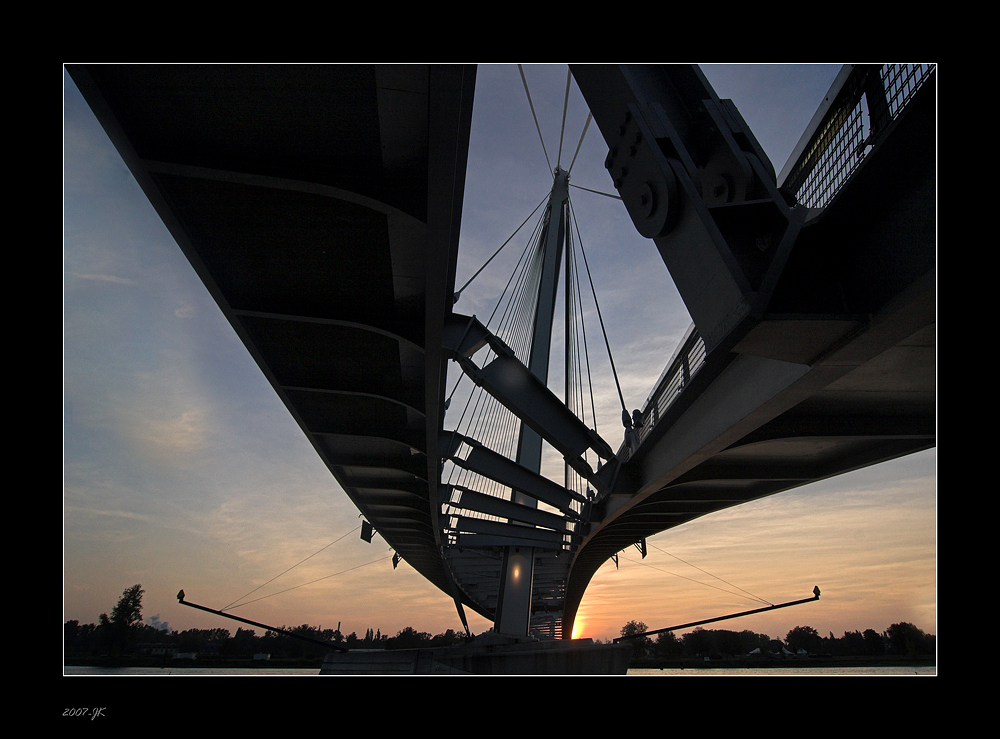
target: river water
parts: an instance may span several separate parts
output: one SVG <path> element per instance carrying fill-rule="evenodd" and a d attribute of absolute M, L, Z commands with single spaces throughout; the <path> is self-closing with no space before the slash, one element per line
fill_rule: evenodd
<path fill-rule="evenodd" d="M 731 676 L 887 676 L 926 675 L 933 676 L 937 674 L 935 666 L 925 667 L 797 667 L 694 669 L 630 669 L 627 675 L 656 676 L 695 676 L 708 677 Z"/>
<path fill-rule="evenodd" d="M 932 676 L 937 674 L 936 667 L 799 667 L 708 669 L 636 669 L 627 671 L 629 676 L 682 676 L 686 677 L 765 676 Z M 318 670 L 312 668 L 302 669 L 171 667 L 161 668 L 126 668 L 112 669 L 92 667 L 64 667 L 64 676 L 92 676 L 115 677 L 150 676 L 215 677 L 230 676 L 255 677 L 270 676 L 317 676 Z"/>

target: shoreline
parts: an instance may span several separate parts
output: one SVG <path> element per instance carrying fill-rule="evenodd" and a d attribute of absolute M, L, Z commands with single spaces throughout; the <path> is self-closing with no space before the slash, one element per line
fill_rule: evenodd
<path fill-rule="evenodd" d="M 628 669 L 710 670 L 714 669 L 769 668 L 807 668 L 868 667 L 872 668 L 893 667 L 936 667 L 936 658 L 932 656 L 914 658 L 816 657 L 780 659 L 742 658 L 704 660 L 692 659 L 633 660 Z M 64 667 L 93 667 L 109 669 L 123 668 L 167 668 L 298 669 L 321 669 L 324 659 L 284 659 L 262 660 L 207 657 L 196 659 L 178 659 L 155 657 L 130 656 L 126 657 L 97 657 L 64 659 Z"/>
<path fill-rule="evenodd" d="M 108 669 L 141 668 L 220 668 L 247 669 L 321 669 L 324 658 L 298 659 L 280 659 L 266 660 L 218 658 L 209 656 L 196 659 L 179 659 L 156 657 L 130 656 L 126 657 L 80 657 L 64 659 L 64 667 L 91 667 Z"/>
<path fill-rule="evenodd" d="M 748 668 L 807 668 L 868 667 L 872 668 L 909 667 L 936 667 L 936 656 L 922 656 L 913 658 L 899 657 L 868 658 L 864 657 L 813 657 L 780 659 L 750 658 L 714 659 L 708 661 L 695 659 L 668 659 L 634 660 L 629 664 L 629 669 L 689 669 L 694 670 Z"/>

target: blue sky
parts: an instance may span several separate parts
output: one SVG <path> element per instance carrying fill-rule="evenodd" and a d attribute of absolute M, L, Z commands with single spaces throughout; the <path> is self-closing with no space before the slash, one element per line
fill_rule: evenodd
<path fill-rule="evenodd" d="M 236 628 L 232 622 L 177 605 L 175 595 L 182 586 L 191 601 L 223 607 L 359 526 L 359 515 L 288 414 L 186 261 L 66 76 L 65 80 L 64 329 L 64 618 L 93 623 L 134 582 L 146 588 L 144 614 L 176 628 Z M 609 562 L 596 575 L 579 612 L 586 635 L 607 638 L 632 618 L 656 627 L 753 607 L 750 602 L 683 578 L 721 584 L 673 558 L 671 554 L 774 602 L 806 597 L 817 583 L 825 594 L 819 603 L 732 622 L 729 628 L 748 628 L 778 636 L 803 623 L 825 634 L 912 621 L 927 632 L 936 632 L 936 452 L 932 450 L 715 514 L 654 537 L 646 561 L 624 552 L 617 571 Z M 434 634 L 459 625 L 452 602 L 403 563 L 393 571 L 390 550 L 379 537 L 367 545 L 354 532 L 250 597 L 257 597 L 315 580 L 312 584 L 238 608 L 236 614 L 275 625 L 307 623 L 363 633 L 369 626 L 391 634 L 408 625 Z M 628 406 L 639 407 L 691 321 L 651 241 L 638 237 L 618 201 L 575 189 L 571 191 Z M 478 74 L 457 283 L 464 283 L 546 194 L 551 180 L 515 65 L 481 65 Z M 704 66 L 719 96 L 733 99 L 779 171 L 839 69 L 839 65 Z M 525 66 L 525 72 L 553 164 L 566 81 L 566 66 Z M 464 292 L 457 311 L 487 316 L 524 242 L 514 243 Z M 612 192 L 603 164 L 606 147 L 592 124 L 572 172 L 572 184 Z M 605 361 L 596 371 L 599 430 L 616 446 L 620 438 L 616 393 Z M 562 166 L 571 158 L 587 113 L 573 83 Z M 472 630 L 484 631 L 490 624 L 473 615 Z"/>

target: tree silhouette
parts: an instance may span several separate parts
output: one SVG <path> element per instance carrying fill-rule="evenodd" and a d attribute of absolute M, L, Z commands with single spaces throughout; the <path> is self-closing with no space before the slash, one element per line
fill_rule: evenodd
<path fill-rule="evenodd" d="M 395 637 L 390 638 L 386 640 L 385 648 L 390 650 L 397 649 L 406 649 L 417 648 L 428 645 L 432 638 L 430 634 L 426 632 L 418 632 L 412 627 L 408 626 L 398 632 Z"/>
<path fill-rule="evenodd" d="M 884 655 L 885 651 L 884 640 L 881 634 L 873 629 L 867 629 L 863 632 L 864 646 L 864 653 L 870 656 L 877 656 Z"/>
<path fill-rule="evenodd" d="M 887 631 L 890 647 L 893 653 L 906 656 L 912 658 L 918 654 L 933 653 L 933 647 L 929 646 L 927 636 L 924 632 L 913 624 L 908 622 L 899 622 L 891 625 Z"/>
<path fill-rule="evenodd" d="M 711 633 L 700 627 L 694 628 L 694 630 L 683 635 L 682 640 L 684 648 L 686 654 L 694 656 L 706 656 L 710 654 L 712 650 L 712 640 Z"/>
<path fill-rule="evenodd" d="M 632 655 L 633 659 L 643 659 L 651 650 L 653 646 L 653 641 L 648 637 L 637 637 L 636 635 L 645 633 L 648 629 L 645 623 L 633 620 L 622 627 L 620 635 L 623 637 L 636 637 L 628 640 L 633 646 L 633 651 Z"/>
<path fill-rule="evenodd" d="M 110 622 L 124 629 L 130 629 L 138 627 L 142 622 L 141 610 L 144 591 L 139 583 L 125 590 L 111 613 Z"/>
<path fill-rule="evenodd" d="M 682 653 L 682 644 L 672 631 L 669 631 L 658 634 L 655 644 L 656 652 L 658 656 L 667 658 L 672 657 L 679 657 Z"/>
<path fill-rule="evenodd" d="M 798 626 L 789 631 L 785 638 L 785 642 L 789 650 L 793 652 L 803 649 L 807 652 L 812 653 L 816 653 L 820 651 L 822 646 L 822 640 L 815 628 L 808 626 Z"/>
<path fill-rule="evenodd" d="M 106 614 L 102 613 L 99 620 L 108 639 L 107 644 L 111 651 L 125 651 L 130 647 L 136 632 L 142 624 L 142 617 L 141 610 L 144 591 L 139 583 L 125 590 L 112 612 L 110 618 Z"/>

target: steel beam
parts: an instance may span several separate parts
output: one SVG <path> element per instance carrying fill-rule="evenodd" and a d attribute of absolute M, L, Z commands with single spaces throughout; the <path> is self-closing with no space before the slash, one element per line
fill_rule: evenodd
<path fill-rule="evenodd" d="M 601 490 L 606 490 L 609 464 L 599 473 L 594 471 L 582 456 L 589 449 L 613 465 L 617 461 L 610 445 L 593 430 L 589 428 L 527 367 L 518 360 L 504 342 L 487 330 L 476 318 L 454 314 L 449 318 L 444 337 L 446 350 L 462 367 L 463 371 L 563 455 L 569 465 Z M 480 369 L 470 358 L 487 344 L 497 354 L 493 360 Z"/>
<path fill-rule="evenodd" d="M 570 65 L 576 79 L 610 150 L 605 164 L 640 235 L 653 239 L 709 351 L 730 349 L 760 319 L 804 221 L 805 207 L 790 208 L 777 189 L 773 167 L 731 100 L 720 100 L 696 65 Z"/>
<path fill-rule="evenodd" d="M 451 459 L 455 464 L 509 487 L 515 492 L 515 502 L 525 506 L 525 500 L 530 500 L 532 506 L 542 501 L 557 508 L 568 516 L 579 517 L 571 508 L 573 501 L 581 503 L 586 502 L 585 498 L 546 478 L 534 471 L 484 446 L 472 439 L 453 432 L 441 432 L 439 444 L 439 452 L 442 458 Z M 463 457 L 458 443 L 467 445 L 470 449 Z"/>
<path fill-rule="evenodd" d="M 450 496 L 448 504 L 456 508 L 517 521 L 535 526 L 539 526 L 571 534 L 567 529 L 571 524 L 567 517 L 536 508 L 482 493 L 459 486 L 442 486 L 455 492 Z"/>

